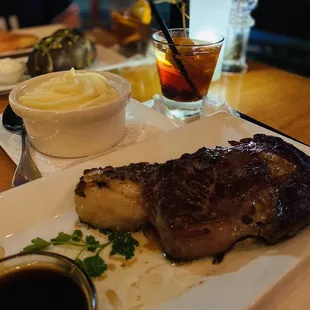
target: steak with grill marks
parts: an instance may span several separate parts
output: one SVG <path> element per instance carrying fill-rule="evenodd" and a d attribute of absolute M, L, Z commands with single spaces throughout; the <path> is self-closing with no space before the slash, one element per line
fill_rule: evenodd
<path fill-rule="evenodd" d="M 258 134 L 253 137 L 236 141 L 230 141 L 230 147 L 202 148 L 192 154 L 184 154 L 180 158 L 161 164 L 138 163 L 116 168 L 110 167 L 86 170 L 75 189 L 76 210 L 81 220 L 97 228 L 107 228 L 119 230 L 136 230 L 146 222 L 150 222 L 158 232 L 163 250 L 171 259 L 190 260 L 209 255 L 215 255 L 229 249 L 237 242 L 248 237 L 254 237 L 262 240 L 267 244 L 274 244 L 282 240 L 293 236 L 310 223 L 310 161 L 308 156 L 290 144 L 277 137 Z"/>

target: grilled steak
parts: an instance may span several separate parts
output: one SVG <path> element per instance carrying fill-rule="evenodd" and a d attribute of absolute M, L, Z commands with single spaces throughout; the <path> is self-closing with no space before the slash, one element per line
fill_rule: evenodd
<path fill-rule="evenodd" d="M 283 239 L 291 237 L 310 223 L 310 161 L 308 156 L 293 146 L 276 137 L 259 134 L 251 138 L 230 142 L 231 147 L 202 148 L 192 154 L 185 154 L 175 160 L 170 160 L 163 164 L 155 164 L 141 163 L 115 168 L 110 167 L 86 170 L 75 190 L 76 208 L 80 219 L 96 227 L 109 228 L 120 230 L 134 230 L 146 222 L 150 222 L 156 229 L 160 237 L 162 247 L 167 256 L 174 259 L 190 260 L 209 255 L 214 255 L 226 251 L 239 241 L 248 237 L 254 237 L 262 240 L 268 244 L 274 244 Z"/>

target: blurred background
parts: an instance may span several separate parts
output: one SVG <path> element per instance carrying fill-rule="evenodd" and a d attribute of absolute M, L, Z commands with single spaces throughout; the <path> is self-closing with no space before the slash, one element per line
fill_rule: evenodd
<path fill-rule="evenodd" d="M 309 28 L 310 0 L 259 0 L 257 5 L 251 14 L 255 21 L 255 25 L 251 29 L 247 54 L 247 59 L 252 59 L 309 77 L 310 73 L 310 33 Z M 0 0 L 0 30 L 6 30 L 5 23 L 10 24 L 9 29 L 19 23 L 18 27 L 26 27 L 53 22 L 58 22 L 72 26 L 80 27 L 86 30 L 96 27 L 111 30 L 112 26 L 111 11 L 131 6 L 136 0 L 75 0 L 72 5 L 70 0 Z M 180 11 L 177 6 L 169 3 L 176 0 L 155 0 L 169 28 L 182 27 Z M 57 15 L 70 5 L 69 16 Z M 154 30 L 159 28 L 153 18 L 151 25 Z M 20 15 L 18 23 L 15 18 L 11 14 Z M 242 2 L 256 2 L 256 0 L 238 0 Z M 190 10 L 188 0 L 185 0 L 187 4 L 187 10 Z M 80 19 L 75 18 L 76 14 L 80 14 Z M 208 0 L 216 2 L 225 0 Z M 202 3 L 207 0 L 198 0 Z M 5 18 L 10 20 L 5 22 Z M 65 19 L 67 23 L 63 23 Z"/>
<path fill-rule="evenodd" d="M 310 22 L 309 16 L 310 12 L 310 0 L 259 0 L 257 6 L 252 13 L 255 23 L 251 30 L 249 44 L 247 52 L 247 58 L 256 60 L 305 76 L 310 77 Z M 110 12 L 111 8 L 130 5 L 131 0 L 75 0 L 80 8 L 81 17 L 83 28 L 87 29 L 95 26 L 107 29 L 111 29 L 111 16 Z M 158 7 L 169 27 L 181 27 L 180 13 L 177 7 L 168 3 L 160 3 Z M 156 22 L 152 21 L 153 28 L 158 29 Z"/>

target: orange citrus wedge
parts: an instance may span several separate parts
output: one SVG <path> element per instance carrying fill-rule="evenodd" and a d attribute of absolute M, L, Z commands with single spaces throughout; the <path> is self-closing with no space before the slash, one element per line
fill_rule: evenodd
<path fill-rule="evenodd" d="M 151 9 L 149 3 L 145 0 L 137 0 L 135 4 L 132 8 L 131 10 L 133 14 L 141 20 L 143 24 L 150 24 L 151 20 Z"/>

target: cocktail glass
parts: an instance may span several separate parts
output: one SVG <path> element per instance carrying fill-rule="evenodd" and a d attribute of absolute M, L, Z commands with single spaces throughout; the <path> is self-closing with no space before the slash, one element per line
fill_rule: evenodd
<path fill-rule="evenodd" d="M 153 41 L 155 49 L 155 53 L 162 92 L 166 106 L 169 108 L 174 115 L 182 119 L 200 116 L 202 104 L 207 104 L 207 95 L 212 78 L 222 46 L 224 38 L 213 32 L 208 33 L 205 41 L 195 39 L 189 37 L 189 30 L 179 29 L 170 29 L 168 30 L 179 53 L 174 55 L 171 50 L 169 44 L 165 38 L 164 34 L 160 31 L 153 34 Z M 190 84 L 184 75 L 184 71 L 178 65 L 176 58 L 181 61 L 188 76 L 193 85 Z"/>
<path fill-rule="evenodd" d="M 134 4 L 128 8 L 117 10 L 112 10 L 112 20 L 114 31 L 121 49 L 124 54 L 130 56 L 138 53 L 144 55 L 146 54 L 151 35 L 151 10 L 149 4 L 146 0 L 137 0 Z"/>

